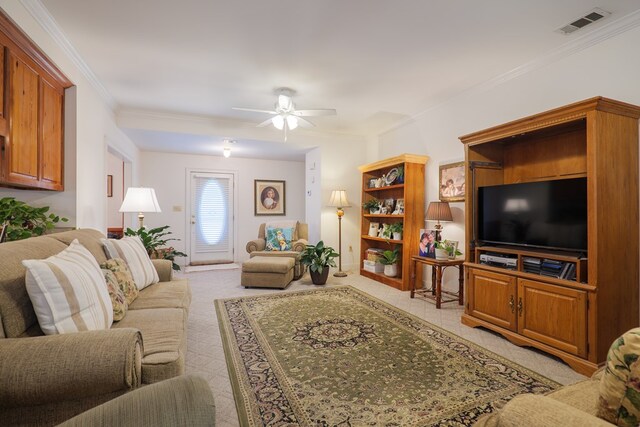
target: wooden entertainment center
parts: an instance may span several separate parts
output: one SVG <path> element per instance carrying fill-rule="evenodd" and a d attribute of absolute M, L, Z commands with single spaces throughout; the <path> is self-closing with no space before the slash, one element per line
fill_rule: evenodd
<path fill-rule="evenodd" d="M 467 272 L 465 293 L 467 297 L 462 323 L 474 327 L 481 326 L 499 333 L 517 345 L 534 347 L 561 358 L 578 372 L 589 375 L 604 362 L 610 345 L 618 336 L 639 324 L 639 247 L 638 122 L 640 107 L 604 98 L 597 97 L 460 137 L 465 147 L 466 177 L 466 210 Z M 587 253 L 577 254 L 512 246 L 480 246 L 478 240 L 477 191 L 483 186 L 574 178 L 587 177 Z M 555 278 L 526 272 L 525 263 L 537 260 L 574 265 L 575 277 Z M 480 262 L 482 253 L 510 258 L 511 270 Z"/>

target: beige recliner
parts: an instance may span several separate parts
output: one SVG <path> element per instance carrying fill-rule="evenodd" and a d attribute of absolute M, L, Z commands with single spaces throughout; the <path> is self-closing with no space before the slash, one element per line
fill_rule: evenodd
<path fill-rule="evenodd" d="M 304 274 L 305 270 L 304 266 L 300 262 L 300 253 L 305 249 L 308 242 L 308 225 L 305 223 L 297 222 L 295 231 L 293 236 L 292 247 L 291 251 L 271 251 L 265 250 L 266 246 L 266 224 L 262 223 L 259 228 L 258 234 L 258 238 L 248 242 L 246 246 L 246 250 L 252 258 L 256 256 L 265 257 L 291 257 L 295 260 L 294 269 L 293 280 L 297 280 Z"/>

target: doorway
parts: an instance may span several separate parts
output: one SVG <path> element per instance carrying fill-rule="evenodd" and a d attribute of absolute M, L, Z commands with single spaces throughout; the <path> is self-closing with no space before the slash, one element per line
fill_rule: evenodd
<path fill-rule="evenodd" d="M 189 259 L 191 265 L 198 265 L 232 263 L 234 258 L 234 174 L 230 173 L 206 172 L 193 172 L 189 173 L 190 198 L 188 218 L 188 228 L 190 232 Z"/>

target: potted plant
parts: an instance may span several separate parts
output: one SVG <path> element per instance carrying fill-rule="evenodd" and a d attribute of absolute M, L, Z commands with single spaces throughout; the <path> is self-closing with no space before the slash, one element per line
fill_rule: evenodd
<path fill-rule="evenodd" d="M 324 285 L 327 280 L 330 268 L 336 266 L 334 259 L 339 255 L 332 247 L 324 245 L 323 241 L 319 241 L 317 245 L 307 245 L 305 249 L 301 254 L 301 263 L 309 268 L 310 275 L 313 283 L 317 285 Z"/>
<path fill-rule="evenodd" d="M 173 270 L 179 271 L 182 268 L 174 261 L 175 257 L 187 257 L 185 253 L 175 250 L 172 246 L 167 246 L 167 242 L 172 241 L 177 241 L 180 239 L 170 238 L 165 238 L 163 237 L 173 233 L 170 231 L 166 231 L 169 227 L 169 225 L 150 229 L 146 229 L 144 226 L 136 230 L 129 228 L 125 231 L 125 236 L 138 236 L 141 240 L 151 259 L 166 259 L 171 261 Z"/>
<path fill-rule="evenodd" d="M 362 207 L 364 208 L 362 209 L 369 210 L 370 215 L 371 214 L 376 214 L 380 212 L 381 202 L 375 198 L 373 198 L 363 203 Z"/>
<path fill-rule="evenodd" d="M 58 222 L 68 222 L 67 218 L 61 217 L 51 213 L 47 214 L 49 207 L 43 207 L 37 208 L 29 205 L 12 197 L 0 198 L 0 218 L 5 222 L 0 224 L 0 229 L 5 226 L 4 234 L 6 241 L 11 241 L 25 239 L 30 237 L 39 236 L 54 228 Z"/>
<path fill-rule="evenodd" d="M 457 256 L 463 254 L 457 248 L 457 242 L 446 240 L 442 241 L 435 241 L 435 251 L 436 259 L 443 260 L 449 259 L 453 259 Z"/>
<path fill-rule="evenodd" d="M 399 257 L 399 250 L 397 247 L 393 250 L 385 250 L 379 260 L 384 266 L 385 264 L 384 270 L 384 274 L 389 277 L 395 277 L 397 274 L 397 264 Z"/>
<path fill-rule="evenodd" d="M 401 222 L 396 222 L 391 224 L 389 228 L 389 230 L 392 236 L 393 236 L 393 240 L 402 240 L 403 224 L 403 222 L 399 221 Z"/>

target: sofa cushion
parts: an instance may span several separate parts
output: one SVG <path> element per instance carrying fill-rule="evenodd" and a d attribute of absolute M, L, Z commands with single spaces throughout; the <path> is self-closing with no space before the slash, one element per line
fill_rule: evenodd
<path fill-rule="evenodd" d="M 137 328 L 141 332 L 143 339 L 142 380 L 144 384 L 153 383 L 179 375 L 184 374 L 184 356 L 186 352 L 186 339 L 187 315 L 184 310 L 173 308 L 156 308 L 152 309 L 144 309 L 130 310 L 123 320 L 113 325 L 113 328 Z"/>
<path fill-rule="evenodd" d="M 126 299 L 118 283 L 117 279 L 112 271 L 106 269 L 102 269 L 105 279 L 107 288 L 113 307 L 113 321 L 120 321 L 126 314 L 128 307 Z"/>
<path fill-rule="evenodd" d="M 138 297 L 129 307 L 130 310 L 134 310 L 156 308 L 180 308 L 188 311 L 191 300 L 191 292 L 188 282 L 185 278 L 184 280 L 174 280 L 170 282 L 161 282 L 147 287 L 141 291 Z"/>
<path fill-rule="evenodd" d="M 614 424 L 621 426 L 635 426 L 640 425 L 640 328 L 636 328 L 627 332 L 617 339 L 611 346 L 607 356 L 606 367 L 600 381 L 599 390 L 600 396 L 598 404 L 598 416 Z"/>
<path fill-rule="evenodd" d="M 268 251 L 290 251 L 293 238 L 294 228 L 274 228 L 270 227 L 266 229 L 266 245 L 265 249 Z"/>
<path fill-rule="evenodd" d="M 132 274 L 135 283 L 139 290 L 151 284 L 159 282 L 159 278 L 157 272 L 152 263 L 142 242 L 138 236 L 132 236 L 123 238 L 119 240 L 109 239 L 102 239 L 102 243 L 104 244 L 105 252 L 110 259 L 121 258 L 125 260 Z"/>
<path fill-rule="evenodd" d="M 32 303 L 42 331 L 47 335 L 109 328 L 113 321 L 113 309 L 103 275 L 95 259 L 88 250 L 75 239 L 68 247 L 59 253 L 44 260 L 24 260 L 23 265 L 27 268 L 26 279 L 26 288 Z"/>
<path fill-rule="evenodd" d="M 264 257 L 256 256 L 258 257 L 253 257 L 243 263 L 242 268 L 242 272 L 247 273 L 271 273 L 286 274 L 289 270 L 293 269 L 295 263 L 294 258 L 288 257 Z"/>
<path fill-rule="evenodd" d="M 597 379 L 590 379 L 578 382 L 574 384 L 568 385 L 550 393 L 546 396 L 562 402 L 575 408 L 594 416 L 597 416 L 597 412 L 599 393 L 599 378 Z"/>
<path fill-rule="evenodd" d="M 100 239 L 105 237 L 100 231 L 93 229 L 78 229 L 69 231 L 51 234 L 46 236 L 61 242 L 67 246 L 69 246 L 72 241 L 77 239 L 94 257 L 99 265 L 107 259 L 104 250 L 103 246 Z"/>
<path fill-rule="evenodd" d="M 129 305 L 137 298 L 139 291 L 134 281 L 128 266 L 125 261 L 119 258 L 115 258 L 106 261 L 99 266 L 103 269 L 110 270 L 114 275 L 118 283 L 119 288 L 121 289 L 125 297 L 127 304 Z"/>

